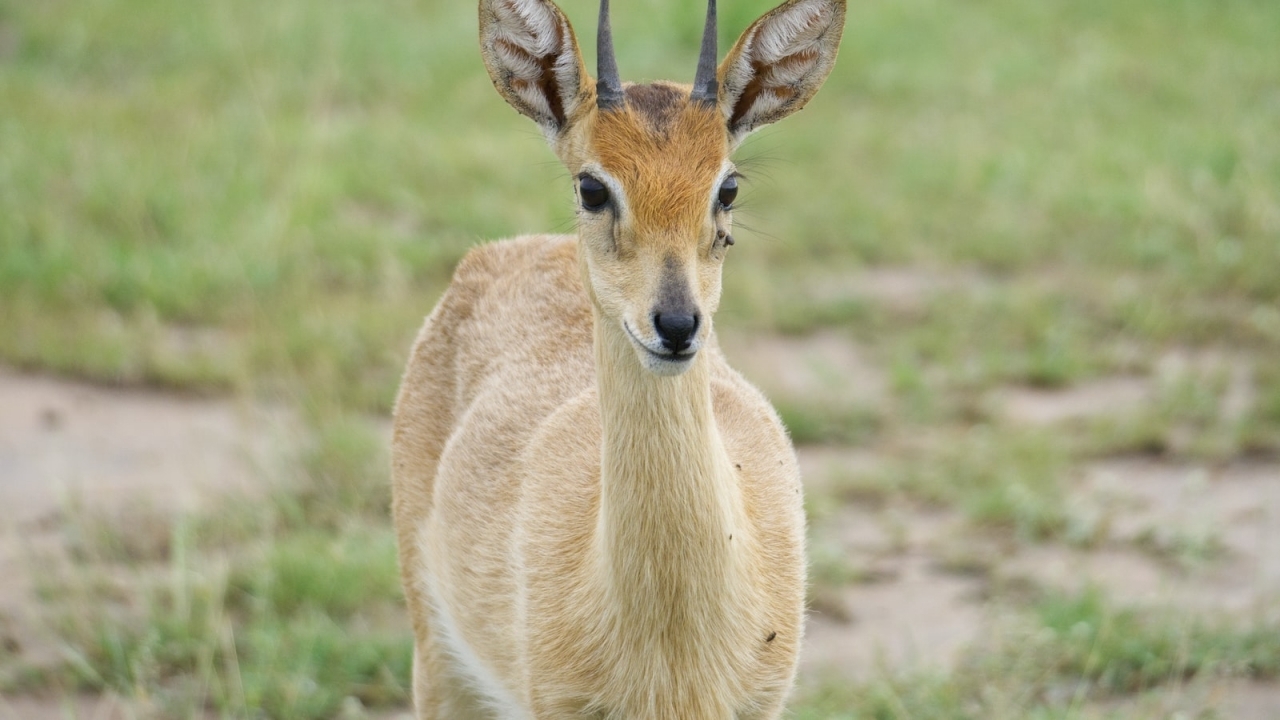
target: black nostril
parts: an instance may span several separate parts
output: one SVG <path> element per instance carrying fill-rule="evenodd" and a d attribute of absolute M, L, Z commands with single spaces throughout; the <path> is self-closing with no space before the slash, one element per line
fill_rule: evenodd
<path fill-rule="evenodd" d="M 698 329 L 699 319 L 696 314 L 674 313 L 654 313 L 653 320 L 655 328 L 663 343 L 664 347 L 674 353 L 684 352 L 691 344 L 692 338 Z"/>

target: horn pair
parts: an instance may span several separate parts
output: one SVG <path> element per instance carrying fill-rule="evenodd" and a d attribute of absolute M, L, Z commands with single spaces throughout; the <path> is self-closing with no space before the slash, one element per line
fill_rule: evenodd
<path fill-rule="evenodd" d="M 609 0 L 601 0 L 598 29 L 597 73 L 597 101 L 599 110 L 609 110 L 621 107 L 624 103 L 623 91 L 615 57 L 609 16 Z M 709 0 L 699 60 L 691 94 L 691 101 L 714 105 L 717 101 L 718 89 L 716 77 L 717 37 L 716 0 Z"/>

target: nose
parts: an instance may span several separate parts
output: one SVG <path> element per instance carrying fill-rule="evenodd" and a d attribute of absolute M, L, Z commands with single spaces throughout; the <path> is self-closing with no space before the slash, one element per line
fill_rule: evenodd
<path fill-rule="evenodd" d="M 693 337 L 696 333 L 699 325 L 699 318 L 697 314 L 679 313 L 658 313 L 653 314 L 653 324 L 665 348 L 673 353 L 681 353 L 689 348 Z"/>

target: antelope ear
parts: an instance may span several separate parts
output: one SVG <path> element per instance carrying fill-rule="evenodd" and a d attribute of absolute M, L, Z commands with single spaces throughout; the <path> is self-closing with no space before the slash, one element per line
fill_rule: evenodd
<path fill-rule="evenodd" d="M 834 66 L 845 18 L 846 0 L 789 0 L 760 18 L 743 33 L 718 69 L 719 107 L 725 117 L 731 141 L 735 145 L 756 129 L 779 120 L 802 108 L 816 93 Z"/>
<path fill-rule="evenodd" d="M 552 142 L 565 129 L 585 102 L 591 99 L 593 84 L 589 79 L 570 23 L 557 6 L 548 0 L 481 0 L 479 4 L 480 45 L 486 68 L 497 90 L 510 105 L 539 124 L 544 133 Z"/>

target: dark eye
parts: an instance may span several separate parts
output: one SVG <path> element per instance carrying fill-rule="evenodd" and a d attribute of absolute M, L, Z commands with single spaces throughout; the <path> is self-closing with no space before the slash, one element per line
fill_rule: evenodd
<path fill-rule="evenodd" d="M 579 177 L 579 195 L 584 208 L 593 212 L 603 210 L 609 201 L 609 192 L 605 185 L 592 176 L 585 174 Z"/>
<path fill-rule="evenodd" d="M 719 190 L 718 200 L 722 210 L 726 210 L 730 209 L 738 194 L 738 186 L 737 177 L 730 175 L 722 184 Z"/>

